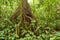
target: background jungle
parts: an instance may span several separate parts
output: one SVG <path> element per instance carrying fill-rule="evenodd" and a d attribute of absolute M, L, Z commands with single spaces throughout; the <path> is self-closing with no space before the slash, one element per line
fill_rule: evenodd
<path fill-rule="evenodd" d="M 27 26 L 29 29 L 32 28 L 32 29 L 35 29 L 33 31 L 30 31 L 30 30 L 24 28 L 25 26 L 23 27 L 22 25 L 21 27 L 23 27 L 23 29 L 19 30 L 20 31 L 20 34 L 21 36 L 20 37 L 16 34 L 15 30 L 18 26 L 18 22 L 21 21 L 21 17 L 22 15 L 18 16 L 15 20 L 14 19 L 12 19 L 14 22 L 11 21 L 10 19 L 12 14 L 15 12 L 16 14 L 12 16 L 13 17 L 19 13 L 19 11 L 16 13 L 17 10 L 16 10 L 19 4 L 21 6 L 21 4 L 20 3 L 22 3 L 22 5 L 26 5 L 24 3 L 26 0 L 23 3 L 21 0 L 0 0 L 0 40 L 60 40 L 60 0 L 28 0 L 28 3 L 29 3 L 31 9 L 32 15 L 36 16 L 36 18 L 34 19 L 33 18 L 31 19 L 32 21 L 31 21 L 31 26 Z M 22 6 L 21 8 L 18 8 L 20 10 L 21 9 L 22 10 L 22 9 L 25 9 Z M 34 21 L 37 20 L 37 22 Z M 26 25 L 29 25 L 26 23 Z M 26 9 L 27 11 L 29 8 L 28 9 Z M 24 13 L 26 13 L 26 11 Z M 20 12 L 21 14 L 22 12 Z M 27 5 L 28 5 L 28 4 Z M 16 10 L 16 11 L 15 10 Z M 28 12 L 29 13 L 29 12 Z M 19 29 L 19 28 L 18 29 Z"/>

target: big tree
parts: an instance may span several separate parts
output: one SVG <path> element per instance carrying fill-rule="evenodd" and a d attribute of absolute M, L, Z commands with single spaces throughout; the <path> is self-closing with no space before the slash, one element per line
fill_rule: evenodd
<path fill-rule="evenodd" d="M 30 7 L 27 0 L 21 0 L 19 6 L 18 7 L 11 17 L 11 21 L 14 21 L 14 19 L 21 15 L 20 21 L 18 23 L 18 27 L 16 28 L 16 32 L 19 37 L 20 35 L 20 29 L 21 27 L 27 30 L 28 30 L 31 23 L 32 23 L 31 20 L 32 18 L 36 19 L 34 15 L 33 15 Z M 27 25 L 28 23 L 28 27 Z"/>

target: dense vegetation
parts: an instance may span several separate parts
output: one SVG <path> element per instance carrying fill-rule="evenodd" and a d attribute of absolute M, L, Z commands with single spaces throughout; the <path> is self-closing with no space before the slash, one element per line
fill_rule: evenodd
<path fill-rule="evenodd" d="M 18 22 L 22 19 L 21 18 L 19 15 L 15 20 L 12 20 L 15 22 L 13 22 L 10 20 L 11 16 L 15 11 L 21 1 L 22 0 L 0 0 L 0 40 L 17 40 L 15 39 L 20 40 L 60 40 L 60 0 L 33 0 L 30 2 L 29 2 L 32 12 L 32 13 L 35 17 L 36 15 L 37 23 L 35 23 L 35 19 L 32 18 L 32 22 L 31 26 L 28 26 L 28 28 L 32 28 L 30 27 L 33 26 L 31 27 L 36 29 L 34 31 L 26 30 L 27 29 L 20 30 L 22 36 L 19 38 L 20 37 L 16 34 L 15 29 L 16 29 L 18 25 L 17 22 Z M 28 1 L 29 1 L 30 0 L 28 0 Z M 28 25 L 28 24 L 27 23 L 27 25 Z M 36 24 L 36 25 L 35 26 L 35 24 Z"/>

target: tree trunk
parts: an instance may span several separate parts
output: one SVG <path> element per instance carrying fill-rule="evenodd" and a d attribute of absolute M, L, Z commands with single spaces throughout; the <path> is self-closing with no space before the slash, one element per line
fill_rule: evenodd
<path fill-rule="evenodd" d="M 14 13 L 11 17 L 11 20 L 14 21 L 14 20 L 17 16 L 21 15 L 21 19 L 18 24 L 19 25 L 16 29 L 16 33 L 19 37 L 20 35 L 20 26 L 27 30 L 28 30 L 28 27 L 30 26 L 31 22 L 31 18 L 35 18 L 32 13 L 31 10 L 31 9 L 27 1 L 28 0 L 21 0 L 20 4 Z M 29 24 L 29 26 L 27 26 L 26 27 L 26 23 Z"/>

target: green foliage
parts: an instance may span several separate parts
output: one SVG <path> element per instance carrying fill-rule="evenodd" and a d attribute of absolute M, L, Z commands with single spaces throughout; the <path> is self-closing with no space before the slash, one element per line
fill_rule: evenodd
<path fill-rule="evenodd" d="M 60 4 L 60 0 L 42 0 L 44 1 L 40 0 L 34 0 L 35 3 L 31 2 L 30 5 L 32 9 L 33 15 L 34 13 L 37 17 L 38 23 L 35 31 L 37 32 L 35 33 L 39 33 L 39 36 L 34 35 L 34 32 L 26 31 L 27 30 L 21 30 L 22 35 L 24 35 L 24 34 L 26 35 L 24 37 L 17 39 L 20 40 L 60 40 Z M 12 23 L 10 20 L 10 16 L 13 14 L 11 13 L 15 11 L 14 10 L 18 7 L 19 3 L 20 0 L 0 0 L 0 40 L 4 39 L 5 40 L 13 40 L 19 37 L 15 34 L 15 29 L 17 26 L 17 24 L 16 23 Z M 56 31 L 56 29 L 59 30 L 59 31 Z M 34 23 L 31 24 L 34 25 Z M 25 34 L 27 32 L 29 33 Z"/>

